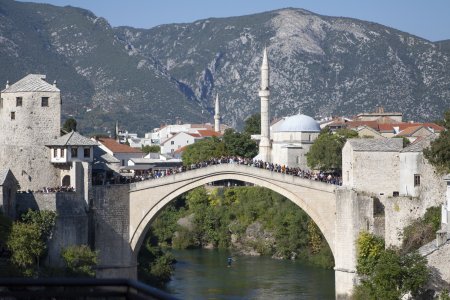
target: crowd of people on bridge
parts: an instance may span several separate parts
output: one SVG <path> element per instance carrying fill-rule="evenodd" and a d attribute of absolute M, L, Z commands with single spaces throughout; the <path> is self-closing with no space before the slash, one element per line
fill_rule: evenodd
<path fill-rule="evenodd" d="M 196 169 L 203 168 L 214 165 L 225 164 L 236 164 L 259 168 L 274 172 L 285 174 L 298 177 L 327 183 L 337 185 L 342 185 L 342 180 L 340 176 L 334 173 L 316 172 L 295 167 L 289 167 L 283 164 L 271 163 L 258 160 L 254 160 L 237 156 L 223 156 L 219 158 L 214 158 L 186 166 L 182 166 L 175 168 L 170 168 L 163 170 L 151 170 L 145 171 L 138 175 L 128 178 L 127 183 L 136 182 L 146 180 L 159 178 Z"/>

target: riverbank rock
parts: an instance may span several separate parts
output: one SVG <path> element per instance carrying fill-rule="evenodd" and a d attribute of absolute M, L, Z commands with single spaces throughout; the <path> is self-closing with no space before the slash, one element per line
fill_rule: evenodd
<path fill-rule="evenodd" d="M 265 230 L 260 222 L 254 222 L 248 226 L 244 235 L 240 238 L 237 237 L 237 235 L 232 235 L 232 239 L 231 239 L 233 247 L 242 255 L 247 255 L 258 256 L 264 254 L 272 254 L 275 246 L 275 239 L 272 232 Z"/>
<path fill-rule="evenodd" d="M 185 228 L 190 231 L 194 230 L 193 229 L 193 222 L 195 214 L 193 213 L 185 217 L 178 219 L 177 224 L 184 228 Z"/>

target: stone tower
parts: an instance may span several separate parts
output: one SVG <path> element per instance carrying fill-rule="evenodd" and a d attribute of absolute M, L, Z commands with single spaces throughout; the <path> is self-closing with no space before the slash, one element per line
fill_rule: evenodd
<path fill-rule="evenodd" d="M 30 74 L 12 85 L 7 84 L 5 89 L 0 92 L 0 169 L 10 169 L 20 185 L 20 190 L 37 190 L 46 187 L 54 187 L 59 185 L 59 177 L 57 171 L 50 162 L 50 151 L 44 146 L 49 142 L 60 136 L 61 103 L 60 90 L 56 87 L 56 83 L 50 84 L 45 81 L 45 75 Z"/>
<path fill-rule="evenodd" d="M 220 132 L 220 115 L 219 100 L 218 93 L 216 96 L 215 105 L 214 126 L 214 131 L 219 132 Z"/>
<path fill-rule="evenodd" d="M 269 67 L 267 53 L 267 48 L 265 48 L 263 54 L 263 60 L 261 68 L 261 85 L 259 93 L 259 97 L 261 98 L 261 133 L 259 147 L 259 155 L 260 159 L 267 162 L 271 162 L 271 145 L 270 141 L 269 120 L 269 98 L 270 94 L 269 85 Z"/>

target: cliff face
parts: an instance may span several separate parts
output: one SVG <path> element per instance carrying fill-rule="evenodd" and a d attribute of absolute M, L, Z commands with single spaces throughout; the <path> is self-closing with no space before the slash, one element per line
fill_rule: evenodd
<path fill-rule="evenodd" d="M 241 126 L 245 118 L 259 110 L 259 99 L 257 95 L 262 49 L 267 45 L 271 69 L 271 110 L 273 118 L 300 112 L 313 116 L 348 115 L 373 110 L 375 106 L 383 105 L 386 111 L 403 111 L 408 119 L 422 120 L 439 118 L 450 103 L 450 82 L 448 41 L 433 43 L 410 34 L 377 24 L 353 19 L 321 16 L 301 9 L 287 9 L 240 17 L 201 20 L 193 23 L 164 25 L 145 30 L 126 27 L 112 28 L 106 21 L 83 9 L 17 2 L 6 0 L 0 3 L 0 38 L 3 46 L 0 50 L 0 80 L 13 82 L 30 72 L 47 73 L 49 80 L 57 79 L 63 95 L 63 112 L 77 117 L 83 130 L 98 131 L 111 129 L 115 120 L 119 120 L 130 130 L 142 133 L 164 122 L 174 122 L 177 118 L 187 122 L 212 121 L 215 94 L 219 92 L 224 123 Z"/>

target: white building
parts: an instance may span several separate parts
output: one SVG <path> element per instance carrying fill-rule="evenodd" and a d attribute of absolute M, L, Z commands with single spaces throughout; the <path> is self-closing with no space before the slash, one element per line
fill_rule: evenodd
<path fill-rule="evenodd" d="M 423 169 L 428 165 L 424 163 L 423 150 L 438 136 L 432 134 L 424 138 L 421 138 L 404 148 L 399 154 L 400 162 L 400 191 L 399 189 L 400 196 L 405 196 L 418 197 L 425 182 L 422 174 L 425 173 Z"/>
<path fill-rule="evenodd" d="M 125 144 L 121 144 L 110 138 L 99 138 L 96 140 L 98 143 L 100 148 L 120 161 L 120 167 L 124 167 L 128 165 L 128 161 L 133 158 L 140 158 L 144 156 L 143 152 L 137 149 L 131 147 Z"/>
<path fill-rule="evenodd" d="M 161 146 L 161 153 L 171 155 L 173 156 L 176 151 L 186 146 L 192 145 L 197 141 L 205 138 L 212 137 L 218 137 L 222 135 L 218 132 L 210 130 L 197 130 L 193 133 L 189 132 L 189 133 L 184 132 L 180 132 L 174 135 L 170 138 L 161 143 L 160 148 Z"/>

